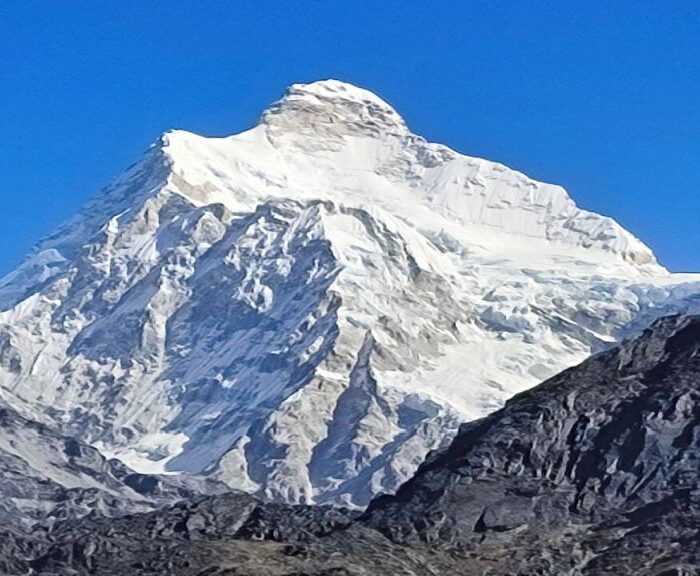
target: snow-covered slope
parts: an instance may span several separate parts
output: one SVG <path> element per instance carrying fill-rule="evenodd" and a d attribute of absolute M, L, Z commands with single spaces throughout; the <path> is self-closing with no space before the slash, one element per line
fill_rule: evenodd
<path fill-rule="evenodd" d="M 642 327 L 661 314 L 700 310 L 700 276 L 668 274 L 645 245 L 609 218 L 579 209 L 563 188 L 538 182 L 500 164 L 465 156 L 412 134 L 400 116 L 377 95 L 339 81 L 292 86 L 251 130 L 227 138 L 207 138 L 182 131 L 169 132 L 78 215 L 42 242 L 18 269 L 0 282 L 0 385 L 16 407 L 29 416 L 51 422 L 143 472 L 203 472 L 260 495 L 292 502 L 343 502 L 362 507 L 374 493 L 393 490 L 412 474 L 427 452 L 448 441 L 460 421 L 484 415 L 513 395 Z"/>

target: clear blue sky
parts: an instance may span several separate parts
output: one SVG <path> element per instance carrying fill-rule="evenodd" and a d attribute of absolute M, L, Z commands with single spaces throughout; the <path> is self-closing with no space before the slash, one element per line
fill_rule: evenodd
<path fill-rule="evenodd" d="M 6 272 L 38 240 L 135 159 L 164 130 L 176 127 L 211 135 L 231 134 L 252 125 L 260 111 L 291 83 L 333 77 L 373 89 L 394 105 L 416 132 L 469 154 L 504 162 L 536 178 L 565 185 L 581 206 L 613 216 L 651 246 L 665 265 L 675 270 L 700 271 L 700 2 L 679 0 L 460 1 L 438 0 L 213 1 L 155 0 L 141 2 L 85 1 L 53 2 L 27 0 L 1 3 L 0 20 L 0 273 Z"/>

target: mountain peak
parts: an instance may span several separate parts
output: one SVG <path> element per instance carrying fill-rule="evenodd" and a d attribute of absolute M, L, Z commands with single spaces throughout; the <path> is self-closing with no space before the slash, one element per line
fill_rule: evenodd
<path fill-rule="evenodd" d="M 47 238 L 16 271 L 0 281 L 0 387 L 31 419 L 45 421 L 90 443 L 141 473 L 164 472 L 212 473 L 226 483 L 290 502 L 335 502 L 364 507 L 373 493 L 395 491 L 427 453 L 455 432 L 458 420 L 480 417 L 516 393 L 633 331 L 660 314 L 697 308 L 700 285 L 665 273 L 645 246 L 610 219 L 580 209 L 561 187 L 536 181 L 501 164 L 463 155 L 410 133 L 398 114 L 382 99 L 360 88 L 334 81 L 292 86 L 263 116 L 261 124 L 238 135 L 212 138 L 171 130 L 79 214 Z"/>
<path fill-rule="evenodd" d="M 350 83 L 328 78 L 327 80 L 320 80 L 309 83 L 297 83 L 293 84 L 286 90 L 285 95 L 282 100 L 286 100 L 292 98 L 313 98 L 335 100 L 341 100 L 360 103 L 366 105 L 373 105 L 386 108 L 392 108 L 389 104 L 376 94 L 369 90 L 354 85 Z"/>
<path fill-rule="evenodd" d="M 405 122 L 392 106 L 373 92 L 342 81 L 328 79 L 305 84 L 293 84 L 286 91 L 282 98 L 270 106 L 262 115 L 262 122 L 273 129 L 279 128 L 288 131 L 301 132 L 305 136 L 312 132 L 327 135 L 361 135 L 377 135 L 381 133 L 407 133 Z"/>

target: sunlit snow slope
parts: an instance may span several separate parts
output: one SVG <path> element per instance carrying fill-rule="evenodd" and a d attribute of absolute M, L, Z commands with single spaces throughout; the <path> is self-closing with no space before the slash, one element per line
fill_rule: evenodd
<path fill-rule="evenodd" d="M 292 86 L 251 130 L 227 138 L 207 138 L 179 130 L 167 133 L 141 159 L 69 222 L 43 241 L 17 270 L 0 281 L 0 382 L 13 406 L 27 416 L 57 425 L 142 472 L 203 472 L 260 495 L 292 502 L 342 502 L 361 507 L 377 492 L 392 491 L 412 474 L 427 452 L 447 441 L 460 421 L 484 415 L 513 395 L 672 311 L 700 311 L 700 276 L 668 274 L 656 261 L 650 250 L 613 220 L 578 208 L 562 187 L 537 182 L 500 164 L 465 156 L 412 134 L 398 114 L 376 95 L 339 81 Z"/>

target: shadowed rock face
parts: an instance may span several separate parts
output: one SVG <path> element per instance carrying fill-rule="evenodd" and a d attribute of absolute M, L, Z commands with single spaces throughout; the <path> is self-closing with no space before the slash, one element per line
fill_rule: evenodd
<path fill-rule="evenodd" d="M 700 563 L 700 491 L 698 487 L 700 443 L 700 317 L 672 317 L 661 320 L 637 339 L 600 354 L 509 401 L 503 409 L 482 420 L 464 425 L 449 448 L 432 455 L 395 496 L 377 498 L 361 517 L 330 508 L 260 504 L 250 496 L 234 494 L 186 502 L 169 509 L 113 520 L 94 518 L 79 523 L 67 522 L 45 533 L 5 533 L 0 540 L 4 561 L 0 571 L 10 574 L 54 574 L 313 575 L 479 574 L 500 575 L 588 575 L 687 576 L 697 574 Z"/>

